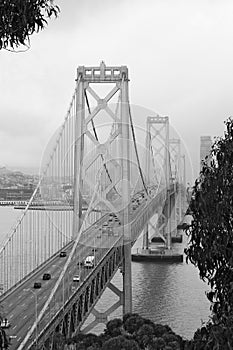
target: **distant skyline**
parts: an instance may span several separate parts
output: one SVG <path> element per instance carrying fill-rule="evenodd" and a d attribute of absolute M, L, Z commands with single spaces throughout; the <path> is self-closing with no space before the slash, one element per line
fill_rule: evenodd
<path fill-rule="evenodd" d="M 13 171 L 19 171 L 25 174 L 34 175 L 38 175 L 39 173 L 39 167 L 26 167 L 22 166 L 18 165 L 20 166 L 6 166 L 7 169 Z"/>
<path fill-rule="evenodd" d="M 61 7 L 61 13 L 56 20 L 49 21 L 48 26 L 44 31 L 31 37 L 31 48 L 23 53 L 11 53 L 7 51 L 0 51 L 0 94 L 1 98 L 0 117 L 0 166 L 18 169 L 39 168 L 44 149 L 54 133 L 63 121 L 75 86 L 76 70 L 79 65 L 98 65 L 102 59 L 108 65 L 127 65 L 129 69 L 130 83 L 130 103 L 150 109 L 162 116 L 169 116 L 171 125 L 180 136 L 190 155 L 195 178 L 199 170 L 200 136 L 208 134 L 212 138 L 223 135 L 224 125 L 223 121 L 233 114 L 233 71 L 232 67 L 233 57 L 233 3 L 229 0 L 220 1 L 202 0 L 159 0 L 155 2 L 151 0 L 139 1 L 122 0 L 117 2 L 112 0 L 72 0 L 68 1 L 54 1 Z M 140 127 L 146 126 L 142 120 Z"/>

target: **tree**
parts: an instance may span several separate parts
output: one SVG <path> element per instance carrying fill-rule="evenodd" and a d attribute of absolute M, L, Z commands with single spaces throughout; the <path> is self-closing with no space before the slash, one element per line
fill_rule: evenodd
<path fill-rule="evenodd" d="M 193 220 L 190 227 L 186 230 L 189 237 L 189 244 L 185 252 L 189 261 L 198 267 L 201 280 L 206 280 L 210 286 L 211 291 L 206 295 L 212 304 L 211 308 L 213 312 L 213 322 L 221 324 L 232 330 L 233 322 L 233 175 L 233 121 L 230 117 L 226 122 L 226 130 L 224 137 L 216 139 L 211 151 L 211 160 L 210 165 L 206 160 L 203 164 L 203 167 L 199 177 L 196 181 L 193 190 L 192 198 L 190 204 L 190 208 L 193 214 Z"/>
<path fill-rule="evenodd" d="M 83 343 L 86 349 L 98 343 L 98 337 L 97 335 L 92 333 L 87 333 L 89 334 L 85 334 L 85 336 L 82 341 L 82 345 Z"/>
<path fill-rule="evenodd" d="M 153 340 L 154 334 L 154 330 L 153 326 L 147 324 L 143 324 L 136 333 L 136 335 L 135 336 L 138 343 L 142 349 L 148 348 L 146 347 L 151 344 Z"/>
<path fill-rule="evenodd" d="M 106 325 L 106 329 L 105 331 L 106 335 L 110 335 L 111 337 L 115 337 L 121 334 L 121 330 L 123 323 L 121 319 L 117 318 L 114 319 L 109 321 Z"/>
<path fill-rule="evenodd" d="M 229 328 L 222 324 L 217 324 L 209 323 L 196 331 L 192 340 L 185 343 L 184 350 L 212 350 L 212 349 L 231 350 L 233 347 L 233 332 Z"/>
<path fill-rule="evenodd" d="M 105 342 L 102 348 L 104 350 L 140 350 L 140 348 L 136 341 L 127 339 L 123 336 L 119 335 L 121 336 L 114 337 Z"/>
<path fill-rule="evenodd" d="M 38 32 L 45 28 L 47 24 L 47 19 L 53 17 L 57 17 L 60 10 L 58 6 L 53 3 L 53 0 L 1 0 L 0 5 L 0 50 L 9 48 L 14 49 L 21 45 L 27 45 L 31 43 L 29 38 L 33 33 Z"/>
<path fill-rule="evenodd" d="M 133 314 L 130 316 L 125 318 L 125 320 L 123 317 L 124 326 L 125 330 L 129 333 L 132 334 L 137 331 L 138 331 L 140 327 L 144 324 L 144 319 L 140 316 L 137 314 Z"/>

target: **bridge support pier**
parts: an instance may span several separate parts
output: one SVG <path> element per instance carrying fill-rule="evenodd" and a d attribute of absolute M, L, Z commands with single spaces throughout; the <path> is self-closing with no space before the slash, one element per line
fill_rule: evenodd
<path fill-rule="evenodd" d="M 124 251 L 123 270 L 123 315 L 127 313 L 131 313 L 132 311 L 132 278 L 131 259 L 131 242 L 124 244 Z"/>
<path fill-rule="evenodd" d="M 170 139 L 169 142 L 171 158 L 172 174 L 172 178 L 178 180 L 175 184 L 175 190 L 177 194 L 177 197 L 175 203 L 175 211 L 173 217 L 174 222 L 176 226 L 181 223 L 182 219 L 182 198 L 181 187 L 182 181 L 181 160 L 181 146 L 180 139 Z M 177 231 L 176 234 L 177 236 Z"/>
<path fill-rule="evenodd" d="M 143 248 L 144 250 L 148 250 L 149 248 L 149 225 L 147 222 L 145 229 L 144 228 L 143 239 Z"/>

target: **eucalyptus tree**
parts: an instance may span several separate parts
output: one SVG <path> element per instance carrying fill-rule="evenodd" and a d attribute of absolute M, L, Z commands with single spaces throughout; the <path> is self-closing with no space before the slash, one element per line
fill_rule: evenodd
<path fill-rule="evenodd" d="M 210 158 L 205 160 L 199 177 L 195 182 L 193 189 L 192 198 L 189 206 L 192 213 L 193 219 L 191 225 L 186 231 L 189 237 L 189 244 L 185 252 L 189 261 L 198 267 L 200 278 L 208 283 L 210 287 L 207 297 L 211 303 L 212 317 L 212 324 L 221 326 L 221 328 L 217 330 L 232 342 L 232 336 L 226 334 L 233 334 L 233 119 L 229 118 L 225 123 L 226 129 L 224 136 L 220 138 L 216 138 L 211 150 Z M 210 331 L 209 325 L 206 330 Z"/>
<path fill-rule="evenodd" d="M 30 46 L 30 36 L 36 32 L 38 32 L 45 28 L 47 24 L 47 20 L 53 17 L 57 17 L 59 12 L 59 7 L 55 4 L 53 0 L 0 0 L 0 49 L 10 49 L 14 50 L 22 45 L 28 47 Z"/>

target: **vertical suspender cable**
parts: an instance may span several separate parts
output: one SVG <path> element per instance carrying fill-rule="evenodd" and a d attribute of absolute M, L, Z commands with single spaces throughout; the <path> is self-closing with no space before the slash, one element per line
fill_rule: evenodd
<path fill-rule="evenodd" d="M 130 106 L 129 104 L 129 109 L 130 123 L 133 139 L 134 146 L 136 155 L 137 162 L 139 170 L 140 175 L 142 180 L 143 186 L 145 190 L 146 194 L 148 194 L 148 192 L 144 179 L 140 163 L 137 147 L 136 142 L 135 134 L 133 125 L 131 111 Z"/>

